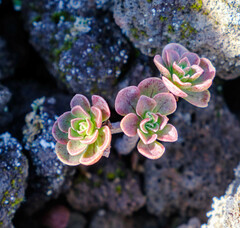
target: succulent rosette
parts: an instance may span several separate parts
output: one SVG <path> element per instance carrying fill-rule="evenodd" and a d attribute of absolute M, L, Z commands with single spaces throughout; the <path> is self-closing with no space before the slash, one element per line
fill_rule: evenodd
<path fill-rule="evenodd" d="M 92 96 L 92 107 L 87 98 L 80 94 L 76 94 L 72 99 L 70 104 L 71 108 L 71 111 L 66 112 L 59 117 L 53 126 L 52 133 L 57 142 L 56 147 L 56 153 L 59 159 L 64 163 L 72 166 L 81 164 L 86 165 L 91 165 L 95 163 L 102 157 L 105 150 L 109 147 L 111 140 L 111 132 L 109 126 L 102 126 L 102 122 L 106 121 L 110 116 L 110 110 L 105 100 L 101 97 L 96 95 Z"/>
<path fill-rule="evenodd" d="M 196 54 L 188 51 L 186 48 L 179 44 L 172 43 L 168 44 L 163 50 L 162 54 L 162 58 L 159 54 L 154 57 L 154 62 L 161 74 L 163 82 L 170 92 L 171 92 L 176 96 L 183 98 L 190 103 L 198 107 L 207 107 L 208 103 L 210 99 L 210 94 L 208 88 L 210 87 L 215 76 L 215 69 L 212 64 L 209 60 L 205 58 L 201 58 Z"/>
<path fill-rule="evenodd" d="M 138 134 L 140 140 L 138 143 L 137 148 L 140 153 L 150 159 L 157 159 L 161 157 L 165 150 L 164 146 L 158 141 L 172 142 L 176 141 L 178 137 L 176 128 L 172 125 L 168 123 L 167 115 L 173 113 L 176 109 L 176 99 L 172 94 L 168 92 L 161 79 L 157 78 L 149 78 L 144 80 L 137 86 L 130 86 L 119 91 L 115 103 L 115 108 L 118 114 L 124 116 L 120 124 L 122 130 L 127 136 L 132 137 Z"/>

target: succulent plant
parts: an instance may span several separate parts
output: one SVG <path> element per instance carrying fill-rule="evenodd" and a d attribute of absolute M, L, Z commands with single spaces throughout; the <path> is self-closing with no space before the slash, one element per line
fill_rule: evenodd
<path fill-rule="evenodd" d="M 184 98 L 188 102 L 198 107 L 206 107 L 210 99 L 210 94 L 208 88 L 210 87 L 215 76 L 215 69 L 209 60 L 205 58 L 201 58 L 196 54 L 188 51 L 186 48 L 179 44 L 172 43 L 168 44 L 163 50 L 162 54 L 162 58 L 159 54 L 154 57 L 154 62 L 161 74 L 163 82 L 170 92 L 172 92 L 175 96 Z"/>
<path fill-rule="evenodd" d="M 130 86 L 119 91 L 115 103 L 115 108 L 118 114 L 124 116 L 120 124 L 122 130 L 128 137 L 134 137 L 137 133 L 140 138 L 137 148 L 140 153 L 150 159 L 156 159 L 162 156 L 165 150 L 164 146 L 159 141 L 172 142 L 176 141 L 178 136 L 176 128 L 170 124 L 168 124 L 168 118 L 165 116 L 173 113 L 176 109 L 176 98 L 170 93 L 168 91 L 161 79 L 157 78 L 149 78 L 144 80 L 137 86 Z"/>
<path fill-rule="evenodd" d="M 107 125 L 103 125 L 102 122 L 106 121 L 110 116 L 110 111 L 107 103 L 102 97 L 95 95 L 92 96 L 92 102 L 93 106 L 91 107 L 89 102 L 87 98 L 80 94 L 76 94 L 72 99 L 70 104 L 71 108 L 71 111 L 66 112 L 59 117 L 53 126 L 52 133 L 57 142 L 56 147 L 56 153 L 59 159 L 64 163 L 70 165 L 77 165 L 81 164 L 86 165 L 91 165 L 95 163 L 102 157 L 105 150 L 109 147 L 111 140 L 111 133 L 110 129 Z"/>

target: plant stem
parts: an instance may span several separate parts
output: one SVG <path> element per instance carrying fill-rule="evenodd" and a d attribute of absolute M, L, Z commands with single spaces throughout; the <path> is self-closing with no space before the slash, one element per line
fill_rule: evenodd
<path fill-rule="evenodd" d="M 114 123 L 110 123 L 109 125 L 111 132 L 111 134 L 115 134 L 123 132 L 122 131 L 122 129 L 120 127 L 120 122 L 116 122 Z"/>
<path fill-rule="evenodd" d="M 116 140 L 115 145 L 114 145 L 116 149 L 119 154 L 126 155 L 128 154 L 134 149 L 139 138 L 138 134 L 135 134 L 137 135 L 133 137 L 129 137 L 125 135 L 123 135 L 123 137 Z"/>

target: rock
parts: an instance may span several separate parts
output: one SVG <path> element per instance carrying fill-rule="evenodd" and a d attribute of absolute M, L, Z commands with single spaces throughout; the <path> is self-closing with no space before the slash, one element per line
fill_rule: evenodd
<path fill-rule="evenodd" d="M 160 159 L 153 161 L 148 159 L 145 164 L 145 186 L 147 198 L 147 208 L 149 212 L 155 215 L 169 217 L 175 213 L 179 213 L 182 219 L 197 216 L 202 222 L 206 220 L 205 213 L 210 209 L 211 199 L 214 196 L 218 196 L 222 195 L 226 187 L 232 179 L 233 175 L 232 169 L 236 166 L 239 161 L 239 149 L 240 145 L 239 136 L 240 132 L 239 123 L 235 117 L 230 113 L 223 100 L 222 97 L 213 92 L 209 105 L 206 109 L 195 108 L 183 100 L 178 103 L 178 109 L 169 122 L 177 128 L 179 137 L 178 142 L 166 144 L 166 152 Z"/>
<path fill-rule="evenodd" d="M 26 179 L 28 175 L 28 162 L 26 157 L 22 153 L 22 147 L 20 143 L 8 133 L 7 132 L 0 135 L 0 186 L 0 227 L 8 228 L 13 227 L 11 221 L 13 218 L 16 211 L 19 207 L 21 203 L 24 199 L 26 184 Z"/>
<path fill-rule="evenodd" d="M 10 53 L 6 45 L 6 41 L 1 37 L 0 38 L 0 80 L 8 77 L 9 76 L 13 75 L 15 69 L 14 65 L 15 63 L 13 55 Z"/>
<path fill-rule="evenodd" d="M 83 216 L 84 215 L 78 214 L 80 213 L 71 212 L 69 220 L 67 226 L 67 228 L 85 228 L 86 226 L 87 221 L 86 220 Z"/>
<path fill-rule="evenodd" d="M 195 52 L 202 56 L 209 58 L 213 63 L 217 70 L 217 74 L 224 79 L 231 79 L 240 76 L 240 48 L 239 50 L 240 36 L 239 24 L 240 18 L 240 12 L 239 3 L 234 0 L 225 1 L 211 0 L 171 0 L 167 1 L 163 0 L 116 0 L 114 7 L 114 17 L 116 22 L 121 28 L 123 33 L 126 34 L 136 47 L 140 49 L 142 53 L 151 56 L 156 54 L 160 54 L 164 46 L 171 42 L 179 43 L 188 48 L 191 52 Z"/>
<path fill-rule="evenodd" d="M 56 102 L 56 98 L 44 98 L 35 100 L 32 105 L 33 111 L 26 116 L 26 125 L 23 132 L 24 135 L 25 149 L 29 151 L 31 166 L 29 178 L 29 186 L 27 190 L 27 201 L 25 206 L 26 212 L 31 214 L 40 208 L 49 200 L 58 197 L 60 193 L 67 191 L 71 185 L 71 180 L 75 169 L 65 165 L 58 159 L 55 153 L 55 141 L 51 132 L 53 124 L 57 118 L 56 113 L 59 113 L 59 109 L 57 112 L 57 103 L 60 104 L 60 102 Z M 61 105 L 64 105 L 64 99 L 61 99 Z"/>
<path fill-rule="evenodd" d="M 7 105 L 10 100 L 12 95 L 8 88 L 0 84 L 0 127 L 3 127 L 7 125 L 12 121 L 13 117 L 11 113 L 9 113 Z"/>
<path fill-rule="evenodd" d="M 111 16 L 108 12 L 101 15 L 97 9 L 106 1 L 80 1 L 68 0 L 45 2 L 33 1 L 28 0 L 23 2 L 23 16 L 26 22 L 26 26 L 30 34 L 30 41 L 35 48 L 45 60 L 49 70 L 58 80 L 58 82 L 68 88 L 71 93 L 84 93 L 85 95 L 98 94 L 109 100 L 113 99 L 111 94 L 115 90 L 115 86 L 124 66 L 126 65 L 131 50 L 129 45 L 114 22 Z"/>
<path fill-rule="evenodd" d="M 120 160 L 115 158 L 111 155 L 107 160 L 108 161 L 101 160 L 96 168 L 90 169 L 88 174 L 82 175 L 84 174 L 79 175 L 75 182 L 73 186 L 70 190 L 67 196 L 68 201 L 71 206 L 75 209 L 79 210 L 83 212 L 88 212 L 102 207 L 106 205 L 110 210 L 116 213 L 123 215 L 129 215 L 136 211 L 140 208 L 145 204 L 145 198 L 142 193 L 140 189 L 139 182 L 136 176 L 131 173 L 123 164 Z"/>
<path fill-rule="evenodd" d="M 202 225 L 202 228 L 216 228 L 214 227 L 221 228 L 233 228 L 240 227 L 240 216 L 239 212 L 240 208 L 240 197 L 239 199 L 240 193 L 240 162 L 235 170 L 235 180 L 229 185 L 227 190 L 224 195 L 219 198 L 215 197 L 213 198 L 212 211 L 208 212 L 207 215 L 209 219 L 207 223 L 208 224 Z"/>
<path fill-rule="evenodd" d="M 200 228 L 201 224 L 198 218 L 194 217 L 195 218 L 191 218 L 188 223 L 189 224 L 184 224 L 177 227 L 179 228 Z"/>

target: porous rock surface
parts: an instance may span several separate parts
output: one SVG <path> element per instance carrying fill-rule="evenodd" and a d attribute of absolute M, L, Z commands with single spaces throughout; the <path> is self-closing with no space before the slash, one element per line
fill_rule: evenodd
<path fill-rule="evenodd" d="M 89 170 L 89 175 L 79 174 L 77 178 L 75 179 L 74 184 L 67 195 L 68 201 L 72 207 L 83 212 L 88 212 L 92 210 L 106 206 L 110 209 L 109 210 L 122 215 L 131 215 L 135 211 L 136 211 L 145 205 L 145 197 L 140 189 L 139 182 L 137 176 L 132 173 L 125 167 L 121 161 L 117 159 L 111 154 L 107 161 L 105 160 L 100 161 L 98 168 L 92 169 L 94 170 Z"/>
<path fill-rule="evenodd" d="M 0 176 L 0 227 L 9 228 L 13 227 L 13 226 L 11 221 L 16 211 L 19 207 L 21 203 L 24 199 L 26 184 L 26 179 L 28 175 L 28 162 L 26 157 L 22 153 L 22 147 L 20 143 L 7 132 L 0 135 L 0 171 L 1 175 Z"/>
<path fill-rule="evenodd" d="M 58 197 L 60 193 L 68 190 L 71 184 L 71 178 L 74 173 L 74 169 L 72 167 L 64 165 L 57 157 L 55 151 L 55 141 L 51 133 L 53 124 L 57 118 L 56 113 L 59 113 L 59 109 L 57 112 L 57 102 L 55 98 L 44 98 L 44 97 L 34 101 L 32 105 L 33 111 L 26 115 L 26 125 L 23 131 L 24 136 L 25 148 L 29 153 L 31 166 L 29 178 L 29 186 L 27 190 L 27 201 L 25 206 L 27 213 L 33 213 L 44 205 L 49 200 Z M 69 101 L 64 103 L 64 99 L 61 99 L 61 106 L 65 103 L 69 104 Z"/>
<path fill-rule="evenodd" d="M 178 103 L 178 110 L 170 121 L 177 128 L 179 137 L 178 141 L 174 143 L 165 143 L 166 149 L 165 153 L 160 159 L 153 161 L 148 159 L 145 164 L 145 186 L 147 198 L 147 208 L 150 213 L 158 216 L 162 215 L 166 216 L 170 216 L 175 213 L 179 213 L 182 218 L 192 217 L 197 216 L 202 222 L 206 220 L 206 213 L 210 208 L 212 197 L 222 195 L 233 177 L 233 168 L 239 163 L 239 153 L 240 143 L 239 139 L 240 129 L 239 123 L 235 117 L 230 113 L 222 98 L 214 92 L 211 97 L 211 100 L 208 107 L 204 109 L 196 108 L 192 106 L 183 100 Z"/>
<path fill-rule="evenodd" d="M 98 94 L 104 96 L 104 98 L 112 99 L 111 93 L 115 90 L 115 86 L 124 66 L 127 62 L 130 51 L 130 46 L 121 33 L 121 31 L 115 23 L 110 13 L 106 11 L 103 15 L 99 13 L 98 8 L 104 8 L 108 1 L 91 1 L 59 0 L 46 1 L 28 0 L 23 2 L 22 11 L 26 26 L 30 34 L 30 41 L 35 48 L 46 62 L 48 69 L 58 80 L 58 82 L 68 88 L 71 93 L 83 93 L 88 96 L 91 94 Z"/>
<path fill-rule="evenodd" d="M 121 28 L 124 34 L 126 34 L 136 47 L 140 49 L 144 54 L 152 56 L 156 54 L 160 54 L 164 46 L 171 42 L 179 43 L 188 48 L 191 52 L 195 52 L 202 56 L 209 58 L 217 69 L 218 75 L 225 79 L 235 78 L 240 76 L 240 31 L 239 27 L 240 15 L 240 0 L 230 0 L 223 1 L 215 0 L 126 0 L 115 0 L 114 11 L 114 17 L 116 22 Z"/>

